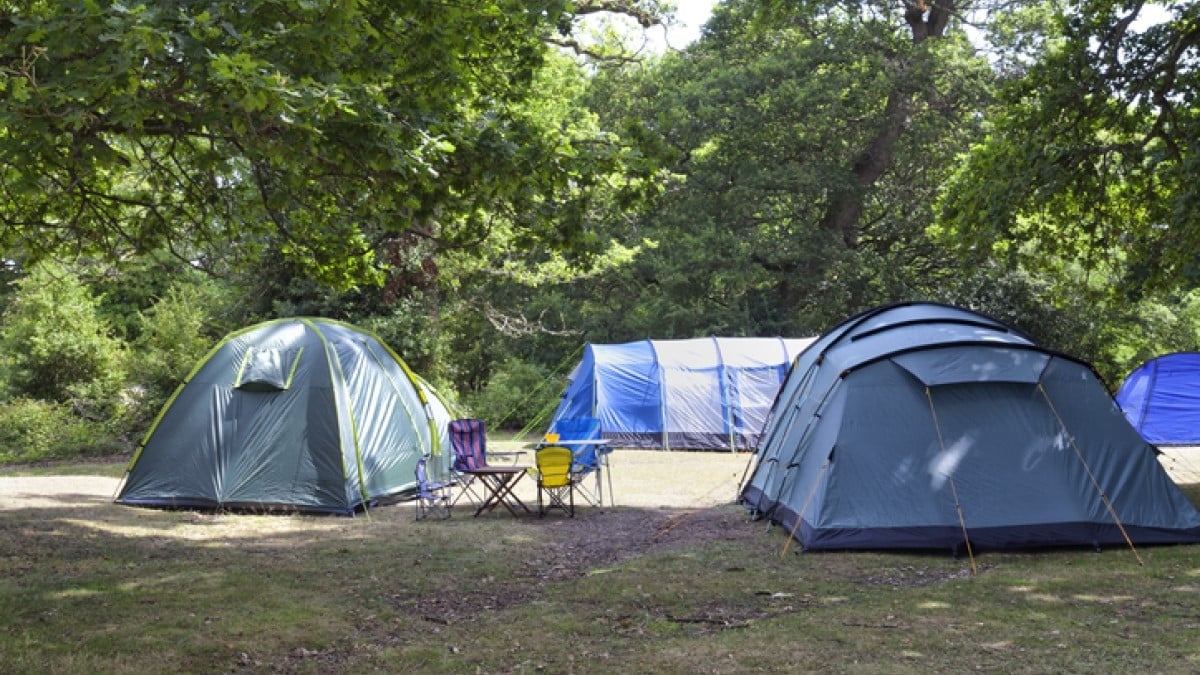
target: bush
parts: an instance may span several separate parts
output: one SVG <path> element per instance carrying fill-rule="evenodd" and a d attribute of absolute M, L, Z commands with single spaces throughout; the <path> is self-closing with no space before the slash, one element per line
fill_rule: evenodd
<path fill-rule="evenodd" d="M 3 318 L 3 335 L 0 343 L 6 362 L 7 385 L 13 395 L 61 403 L 75 403 L 77 412 L 99 418 L 118 415 L 124 379 L 124 344 L 109 335 L 108 328 L 97 314 L 97 302 L 74 274 L 58 266 L 44 265 L 35 269 L 19 283 L 18 289 Z"/>
<path fill-rule="evenodd" d="M 75 414 L 70 405 L 27 398 L 17 398 L 0 405 L 0 464 L 26 463 L 39 461 L 107 456 L 129 451 L 128 444 L 122 442 L 116 431 L 117 424 L 87 420 Z"/>
<path fill-rule="evenodd" d="M 492 428 L 522 428 L 530 424 L 548 423 L 561 390 L 559 383 L 551 381 L 549 374 L 539 366 L 511 358 L 502 363 L 493 373 L 482 390 L 468 399 L 469 407 Z"/>
<path fill-rule="evenodd" d="M 217 341 L 205 332 L 216 293 L 204 284 L 183 284 L 174 286 L 147 311 L 138 315 L 139 337 L 135 344 L 138 365 L 137 378 L 143 394 L 137 401 L 140 411 L 134 416 L 144 423 L 153 417 L 201 359 Z"/>

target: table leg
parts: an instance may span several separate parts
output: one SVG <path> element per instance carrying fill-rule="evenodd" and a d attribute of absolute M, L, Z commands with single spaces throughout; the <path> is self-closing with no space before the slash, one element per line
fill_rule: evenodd
<path fill-rule="evenodd" d="M 514 505 L 519 506 L 527 513 L 531 512 L 529 508 L 519 498 L 513 491 L 516 485 L 526 473 L 522 472 L 520 473 L 508 474 L 502 482 L 498 495 L 499 503 L 503 504 L 514 517 L 518 515 L 515 509 Z"/>
<path fill-rule="evenodd" d="M 526 513 L 530 513 L 529 508 L 512 492 L 516 484 L 524 474 L 524 472 L 496 475 L 482 474 L 478 476 L 489 489 L 489 495 L 476 511 L 474 515 L 478 516 L 485 512 L 493 510 L 497 505 L 503 505 L 515 518 L 518 514 L 513 504 L 520 506 Z"/>
<path fill-rule="evenodd" d="M 476 517 L 487 511 L 491 511 L 498 504 L 498 493 L 500 486 L 499 479 L 497 477 L 485 474 L 480 474 L 477 477 L 487 489 L 487 494 L 480 505 L 474 513 Z"/>

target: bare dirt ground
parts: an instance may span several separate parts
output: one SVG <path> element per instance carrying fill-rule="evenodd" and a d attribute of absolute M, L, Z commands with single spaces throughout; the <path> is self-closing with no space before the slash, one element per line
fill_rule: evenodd
<path fill-rule="evenodd" d="M 746 453 L 705 452 L 701 453 L 618 450 L 612 454 L 609 474 L 604 477 L 605 504 L 648 508 L 679 509 L 694 509 L 733 502 L 750 458 Z M 0 509 L 59 507 L 75 498 L 90 503 L 115 498 L 119 485 L 119 478 L 73 475 L 51 476 L 5 476 L 0 473 Z M 1162 448 L 1160 462 L 1177 483 L 1200 483 L 1200 446 Z M 531 481 L 523 481 L 517 492 L 522 499 L 535 501 L 536 497 Z M 525 462 L 521 456 L 514 461 Z"/>
<path fill-rule="evenodd" d="M 642 507 L 691 508 L 734 502 L 739 483 L 750 458 L 748 453 L 708 452 L 671 452 L 628 450 L 616 450 L 610 456 L 609 472 L 602 477 L 606 505 Z M 100 476 L 4 476 L 0 469 L 0 509 L 29 508 L 61 505 L 72 495 L 90 502 L 115 498 L 120 479 Z M 518 486 L 517 493 L 522 500 L 537 501 L 533 481 L 524 480 Z M 512 458 L 515 463 L 528 464 L 533 460 L 529 454 Z M 594 479 L 588 478 L 588 486 L 594 486 Z"/>
<path fill-rule="evenodd" d="M 1185 447 L 1167 447 L 1161 448 L 1160 462 L 1175 482 L 1181 484 L 1195 484 L 1200 483 L 1200 446 L 1187 446 Z"/>

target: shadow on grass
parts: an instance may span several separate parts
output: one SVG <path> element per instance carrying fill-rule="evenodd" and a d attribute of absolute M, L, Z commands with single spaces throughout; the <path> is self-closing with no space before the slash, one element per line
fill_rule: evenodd
<path fill-rule="evenodd" d="M 114 504 L 105 496 L 78 493 L 30 496 L 36 507 L 0 509 L 0 632 L 15 638 L 0 646 L 0 661 L 41 671 L 234 671 L 257 668 L 292 670 L 296 659 L 307 662 L 316 654 L 334 659 L 317 670 L 372 662 L 374 651 L 391 645 L 442 641 L 450 631 L 475 641 L 508 612 L 523 613 L 560 587 L 618 568 L 637 557 L 705 546 L 705 542 L 766 542 L 759 528 L 748 523 L 740 509 L 580 509 L 575 519 L 555 515 L 514 518 L 501 512 L 474 519 L 460 507 L 449 520 L 415 522 L 412 502 L 379 508 L 354 518 L 302 515 L 254 515 L 140 508 Z M 130 655 L 153 653 L 157 661 L 139 662 Z M 72 635 L 69 649 L 61 640 Z"/>
<path fill-rule="evenodd" d="M 383 507 L 354 518 L 301 515 L 253 515 L 148 509 L 112 504 L 109 496 L 79 492 L 56 495 L 29 494 L 31 505 L 0 510 L 0 630 L 0 661 L 22 672 L 359 672 L 363 671 L 488 672 L 591 670 L 595 672 L 736 672 L 749 662 L 768 670 L 795 668 L 799 662 L 771 645 L 795 644 L 808 670 L 846 670 L 848 654 L 879 669 L 907 662 L 912 669 L 1072 670 L 1062 643 L 1091 658 L 1168 670 L 1186 664 L 1195 633 L 1193 603 L 1200 594 L 1197 547 L 1163 547 L 1143 552 L 1148 565 L 1138 569 L 1126 555 L 1068 551 L 983 554 L 978 577 L 945 552 L 781 554 L 787 533 L 752 520 L 736 505 L 696 509 L 581 508 L 574 519 L 559 514 L 513 518 L 501 510 L 476 519 L 460 506 L 449 520 L 415 521 L 412 502 Z M 1181 486 L 1195 502 L 1200 485 Z"/>

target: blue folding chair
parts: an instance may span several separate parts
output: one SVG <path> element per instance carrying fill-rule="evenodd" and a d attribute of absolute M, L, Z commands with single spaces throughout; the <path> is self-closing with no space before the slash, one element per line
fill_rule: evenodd
<path fill-rule="evenodd" d="M 581 417 L 579 418 L 562 418 L 554 421 L 549 432 L 558 434 L 557 444 L 572 448 L 574 456 L 571 472 L 572 481 L 581 497 L 591 505 L 603 506 L 603 475 L 608 465 L 608 456 L 612 449 L 603 441 L 599 418 Z M 583 479 L 591 474 L 596 474 L 595 488 L 590 491 L 584 487 Z M 612 498 L 611 475 L 608 476 L 610 503 Z M 586 441 L 597 441 L 590 444 Z"/>

